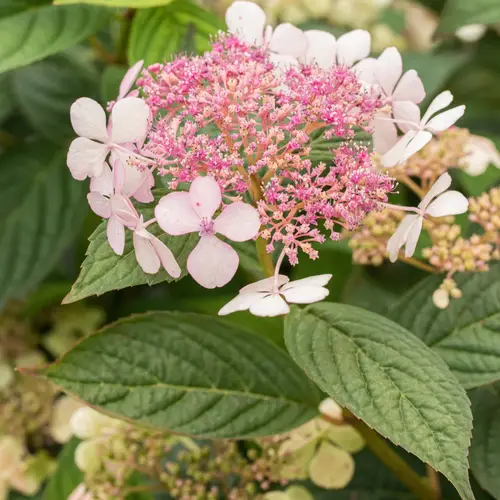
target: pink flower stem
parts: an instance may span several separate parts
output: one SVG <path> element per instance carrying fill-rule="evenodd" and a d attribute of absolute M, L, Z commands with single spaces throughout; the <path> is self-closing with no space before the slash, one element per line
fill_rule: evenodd
<path fill-rule="evenodd" d="M 278 279 L 280 268 L 286 253 L 286 246 L 282 251 L 276 263 L 275 268 L 274 275 L 273 288 L 273 292 L 277 292 L 278 290 Z"/>
<path fill-rule="evenodd" d="M 400 211 L 413 212 L 419 214 L 421 214 L 421 210 L 416 207 L 410 207 L 392 204 L 388 203 L 384 203 L 380 202 L 379 205 L 384 206 L 382 207 Z"/>

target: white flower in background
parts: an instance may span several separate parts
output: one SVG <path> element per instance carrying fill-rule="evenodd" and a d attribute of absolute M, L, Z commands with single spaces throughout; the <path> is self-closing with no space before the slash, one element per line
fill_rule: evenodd
<path fill-rule="evenodd" d="M 280 66 L 285 65 L 296 64 L 299 57 L 303 56 L 307 49 L 308 41 L 303 31 L 289 23 L 280 24 L 273 30 L 271 26 L 266 26 L 266 15 L 262 8 L 253 2 L 238 0 L 231 4 L 226 13 L 226 22 L 229 31 L 239 36 L 244 42 L 258 46 L 265 46 L 269 48 L 271 61 Z"/>
<path fill-rule="evenodd" d="M 415 104 L 411 102 L 400 102 L 398 106 L 398 116 L 393 120 L 387 118 L 388 122 L 395 121 L 400 129 L 405 133 L 398 141 L 383 157 L 383 165 L 389 168 L 405 161 L 414 154 L 420 150 L 431 140 L 433 135 L 446 130 L 452 126 L 458 119 L 462 117 L 465 111 L 465 106 L 463 105 L 452 108 L 446 111 L 440 112 L 451 104 L 453 100 L 453 95 L 448 91 L 444 91 L 433 100 L 422 118 L 419 107 Z M 384 133 L 388 135 L 383 139 L 385 143 L 389 143 L 393 138 L 393 134 L 387 127 Z"/>
<path fill-rule="evenodd" d="M 434 305 L 440 309 L 446 309 L 448 306 L 450 302 L 450 296 L 447 290 L 445 290 L 440 288 L 436 290 L 435 290 L 432 296 L 432 298 Z"/>
<path fill-rule="evenodd" d="M 202 286 L 209 289 L 226 285 L 236 273 L 239 263 L 239 257 L 236 251 L 228 244 L 217 237 L 218 233 L 233 241 L 240 242 L 250 240 L 256 236 L 260 227 L 260 219 L 257 210 L 249 204 L 241 202 L 234 202 L 224 208 L 220 214 L 214 219 L 215 212 L 220 208 L 222 201 L 222 192 L 216 180 L 209 176 L 203 177 L 199 176 L 193 181 L 188 192 L 174 192 L 162 197 L 155 209 L 156 220 L 161 228 L 168 234 L 176 236 L 192 233 L 199 233 L 200 240 L 187 259 L 187 269 L 190 275 Z"/>
<path fill-rule="evenodd" d="M 416 247 L 422 228 L 424 217 L 428 215 L 434 217 L 440 217 L 460 214 L 466 212 L 468 208 L 468 200 L 463 194 L 457 191 L 447 191 L 451 184 L 452 178 L 447 172 L 440 176 L 420 203 L 416 209 L 412 209 L 417 213 L 405 216 L 400 225 L 387 244 L 387 249 L 391 263 L 397 260 L 400 249 L 405 245 L 405 257 L 408 258 L 414 254 Z"/>
<path fill-rule="evenodd" d="M 487 30 L 487 26 L 484 24 L 472 24 L 463 26 L 456 30 L 455 35 L 462 41 L 466 43 L 473 43 L 481 39 L 485 34 Z"/>
<path fill-rule="evenodd" d="M 69 441 L 73 433 L 72 428 L 71 420 L 75 412 L 79 409 L 83 407 L 82 403 L 74 399 L 67 396 L 62 396 L 54 403 L 49 430 L 52 437 L 57 443 L 63 444 Z"/>
<path fill-rule="evenodd" d="M 286 314 L 290 311 L 288 303 L 309 304 L 323 300 L 330 293 L 325 286 L 331 278 L 332 274 L 325 274 L 310 277 L 290 282 L 288 277 L 284 275 L 279 275 L 253 283 L 242 288 L 237 296 L 228 303 L 219 311 L 219 315 L 227 315 L 234 312 L 248 310 L 254 315 L 271 317 Z"/>
<path fill-rule="evenodd" d="M 489 165 L 491 164 L 500 169 L 500 154 L 493 142 L 487 138 L 475 135 L 471 135 L 468 142 L 465 147 L 465 155 L 460 162 L 460 166 L 463 167 L 466 173 L 472 176 L 478 176 L 485 172 Z"/>
<path fill-rule="evenodd" d="M 99 103 L 89 98 L 84 97 L 79 99 L 71 106 L 70 115 L 73 128 L 79 137 L 71 143 L 67 157 L 67 164 L 73 177 L 78 180 L 83 180 L 88 177 L 98 177 L 102 175 L 106 158 L 110 152 L 119 156 L 125 163 L 131 154 L 133 145 L 138 143 L 142 144 L 148 131 L 150 112 L 149 108 L 143 100 L 135 97 L 129 97 L 122 99 L 114 105 L 110 116 L 109 125 L 106 124 L 106 113 Z"/>
<path fill-rule="evenodd" d="M 83 440 L 97 437 L 104 431 L 109 431 L 111 432 L 124 424 L 119 420 L 106 416 L 87 406 L 82 406 L 74 412 L 70 420 L 71 428 L 73 435 Z"/>

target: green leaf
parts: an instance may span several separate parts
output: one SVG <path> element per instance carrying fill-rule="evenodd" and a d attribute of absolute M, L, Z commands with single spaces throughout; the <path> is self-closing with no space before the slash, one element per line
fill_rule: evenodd
<path fill-rule="evenodd" d="M 57 143 L 66 144 L 75 134 L 71 126 L 69 108 L 75 100 L 83 95 L 91 95 L 95 93 L 97 83 L 91 74 L 78 64 L 71 61 L 68 57 L 59 55 L 17 70 L 12 74 L 13 91 L 21 111 L 37 132 Z"/>
<path fill-rule="evenodd" d="M 492 382 L 500 378 L 500 263 L 491 264 L 489 272 L 477 273 L 465 273 L 453 276 L 463 295 L 461 299 L 452 299 L 447 309 L 443 310 L 437 308 L 432 301 L 432 295 L 443 280 L 443 276 L 431 276 L 420 283 L 403 296 L 390 312 L 391 318 L 415 334 L 444 359 L 463 386 L 468 389 Z"/>
<path fill-rule="evenodd" d="M 11 116 L 15 109 L 15 102 L 13 98 L 11 84 L 11 79 L 9 74 L 0 74 L 0 125 L 8 118 Z"/>
<path fill-rule="evenodd" d="M 500 384 L 496 383 L 486 387 L 475 390 L 471 396 L 474 419 L 474 433 L 470 453 L 471 469 L 479 484 L 496 499 L 500 500 Z"/>
<path fill-rule="evenodd" d="M 285 343 L 294 360 L 318 386 L 335 400 L 384 436 L 443 473 L 455 486 L 464 500 L 474 500 L 468 478 L 467 450 L 470 442 L 472 419 L 467 395 L 441 359 L 408 331 L 384 317 L 355 307 L 338 304 L 321 303 L 301 309 L 294 307 L 285 321 Z"/>
<path fill-rule="evenodd" d="M 93 295 L 101 295 L 107 292 L 143 284 L 154 285 L 165 281 L 169 282 L 176 281 L 162 268 L 156 275 L 144 273 L 137 262 L 133 246 L 131 232 L 127 230 L 125 249 L 123 255 L 119 256 L 112 250 L 107 240 L 106 231 L 107 221 L 103 221 L 92 234 L 89 239 L 90 243 L 79 275 L 71 290 L 62 302 L 68 304 Z M 169 236 L 162 231 L 156 223 L 147 229 L 166 244 L 175 257 L 182 270 L 180 279 L 187 274 L 186 267 L 187 257 L 198 241 L 198 236 L 194 233 L 182 236 Z M 146 221 L 154 217 L 154 207 L 144 208 L 140 207 L 140 212 Z"/>
<path fill-rule="evenodd" d="M 131 420 L 138 424 L 200 437 L 231 438 L 271 435 L 289 430 L 314 417 L 321 397 L 318 391 L 285 353 L 271 342 L 215 318 L 189 313 L 158 312 L 131 317 L 118 322 L 85 339 L 57 362 L 45 369 L 43 374 L 64 390 L 75 395 L 110 415 Z"/>
<path fill-rule="evenodd" d="M 54 5 L 82 4 L 100 5 L 110 7 L 119 8 L 117 7 L 128 8 L 145 8 L 156 7 L 166 5 L 172 2 L 174 0 L 54 0 Z"/>
<path fill-rule="evenodd" d="M 55 472 L 47 483 L 43 493 L 42 500 L 66 500 L 77 486 L 83 481 L 83 473 L 79 470 L 74 461 L 75 450 L 79 443 L 78 439 L 74 438 L 64 446 L 57 459 L 58 466 Z"/>
<path fill-rule="evenodd" d="M 496 0 L 447 0 L 445 7 L 441 16 L 441 21 L 437 32 L 444 33 L 452 33 L 462 26 L 473 24 L 492 24 L 500 22 L 500 3 Z"/>
<path fill-rule="evenodd" d="M 484 173 L 478 176 L 474 176 L 468 175 L 465 171 L 459 170 L 457 173 L 461 184 L 468 195 L 477 197 L 500 182 L 500 169 L 494 166 L 490 165 Z"/>
<path fill-rule="evenodd" d="M 119 92 L 119 87 L 122 79 L 127 71 L 126 67 L 114 65 L 110 65 L 105 68 L 101 76 L 100 89 L 100 95 L 101 101 L 105 106 L 110 101 L 112 101 L 116 99 Z"/>
<path fill-rule="evenodd" d="M 0 33 L 2 33 L 2 43 L 0 47 L 0 72 L 23 66 L 64 50 L 78 43 L 99 30 L 108 19 L 107 11 L 101 8 L 81 5 L 73 6 L 47 6 L 27 10 L 11 16 L 0 19 Z"/>
<path fill-rule="evenodd" d="M 128 51 L 129 64 L 132 64 L 143 58 L 146 65 L 159 61 L 168 60 L 179 51 L 194 52 L 202 52 L 208 49 L 210 36 L 216 34 L 218 30 L 224 27 L 222 23 L 216 16 L 186 0 L 176 0 L 164 7 L 140 10 L 134 18 L 131 29 Z"/>
<path fill-rule="evenodd" d="M 36 286 L 52 269 L 59 261 L 61 255 L 78 231 L 87 209 L 84 196 L 84 185 L 73 180 L 65 164 L 66 151 L 58 149 L 42 143 L 33 143 L 1 155 L 0 161 L 0 302 L 11 297 L 21 297 Z"/>

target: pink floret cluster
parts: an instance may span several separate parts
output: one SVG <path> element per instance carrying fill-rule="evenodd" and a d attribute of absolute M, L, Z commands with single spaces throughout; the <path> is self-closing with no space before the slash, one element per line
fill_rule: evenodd
<path fill-rule="evenodd" d="M 168 63 L 151 65 L 136 82 L 155 118 L 142 151 L 143 155 L 153 160 L 159 174 L 165 177 L 172 190 L 201 176 L 212 176 L 222 189 L 224 204 L 244 199 L 257 205 L 262 225 L 259 235 L 268 241 L 268 251 L 273 252 L 275 241 L 284 244 L 291 264 L 297 263 L 299 249 L 315 259 L 318 253 L 310 244 L 324 241 L 326 237 L 337 239 L 341 228 L 355 229 L 368 213 L 379 208 L 393 188 L 392 179 L 374 169 L 368 150 L 351 141 L 357 132 L 371 132 L 370 124 L 382 105 L 379 94 L 363 84 L 352 70 L 339 64 L 323 70 L 316 65 L 300 65 L 283 69 L 271 64 L 266 48 L 251 47 L 234 36 L 225 34 L 216 40 L 211 51 L 199 57 L 179 57 Z M 328 163 L 314 161 L 314 149 L 318 142 L 333 139 L 339 141 Z"/>

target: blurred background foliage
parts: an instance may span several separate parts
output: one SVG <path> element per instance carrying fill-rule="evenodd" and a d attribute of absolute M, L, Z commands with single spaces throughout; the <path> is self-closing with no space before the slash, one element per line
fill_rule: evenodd
<path fill-rule="evenodd" d="M 177 283 L 135 287 L 88 299 L 61 335 L 47 344 L 47 339 L 61 322 L 61 302 L 76 279 L 88 245 L 88 238 L 100 220 L 87 209 L 84 186 L 72 179 L 65 164 L 66 151 L 73 134 L 69 118 L 69 107 L 77 97 L 89 96 L 104 104 L 115 98 L 120 81 L 129 66 L 142 58 L 148 64 L 171 58 L 174 53 L 200 53 L 208 48 L 211 37 L 225 27 L 223 17 L 230 0 L 58 0 L 53 4 L 47 0 L 0 0 L 0 299 L 4 317 L 16 303 L 16 313 L 36 331 L 34 344 L 50 361 L 87 330 L 81 324 L 91 311 L 99 311 L 95 325 L 146 310 L 180 310 L 215 314 L 247 281 L 262 277 L 253 245 L 242 244 L 240 273 L 232 283 L 217 291 L 201 289 L 188 277 Z M 357 27 L 370 30 L 375 54 L 391 44 L 402 50 L 406 68 L 416 68 L 424 82 L 429 100 L 444 88 L 452 90 L 457 104 L 466 104 L 468 110 L 459 125 L 491 139 L 500 147 L 500 0 L 424 0 L 417 2 L 402 0 L 260 0 L 271 24 L 288 21 L 305 29 L 318 28 L 338 34 Z M 383 314 L 402 293 L 426 275 L 402 263 L 374 268 L 353 265 L 348 244 L 331 242 L 322 247 L 318 261 L 304 258 L 289 273 L 293 279 L 321 273 L 333 273 L 328 300 L 349 303 Z M 367 453 L 359 453 L 356 476 L 347 489 L 334 493 L 317 492 L 317 499 L 400 500 L 411 498 L 397 480 Z M 256 318 L 243 311 L 227 318 L 282 345 L 282 321 L 278 318 Z M 455 181 L 467 194 L 475 195 L 500 182 L 499 170 L 492 166 L 477 178 L 459 172 Z M 64 452 L 53 482 L 68 479 L 73 488 L 75 481 L 64 465 L 72 466 L 72 453 Z M 53 500 L 66 498 L 68 486 L 53 486 L 38 498 Z M 457 498 L 454 492 L 445 488 L 446 498 Z M 488 498 L 487 493 L 479 493 L 477 499 Z M 411 196 L 402 189 L 400 197 Z M 12 492 L 11 499 L 22 497 Z"/>

